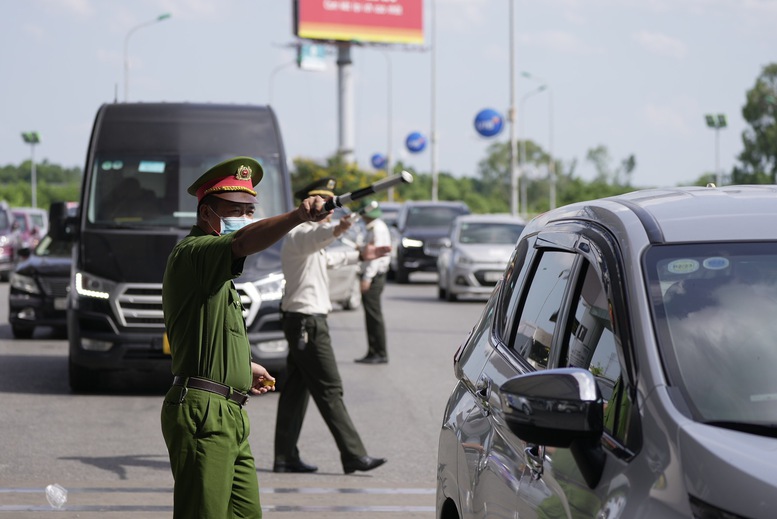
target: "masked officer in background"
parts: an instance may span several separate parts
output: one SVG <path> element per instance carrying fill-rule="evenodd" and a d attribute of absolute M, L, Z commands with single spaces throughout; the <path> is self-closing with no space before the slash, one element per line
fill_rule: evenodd
<path fill-rule="evenodd" d="M 252 362 L 240 299 L 232 280 L 241 274 L 246 256 L 266 249 L 299 224 L 326 218 L 323 198 L 317 197 L 305 199 L 296 210 L 254 222 L 255 187 L 264 174 L 257 160 L 246 157 L 236 157 L 212 167 L 187 190 L 198 199 L 197 220 L 189 235 L 177 244 L 169 256 L 163 282 L 163 312 L 172 357 L 173 385 L 166 395 L 161 413 L 161 423 L 174 478 L 174 517 L 182 519 L 201 518 L 262 518 L 255 462 L 248 443 L 250 419 L 243 408 L 251 394 L 261 394 L 273 388 L 274 380 L 262 366 Z"/>
<path fill-rule="evenodd" d="M 360 283 L 368 343 L 368 350 L 365 356 L 354 361 L 358 363 L 369 364 L 382 364 L 388 362 L 385 327 L 382 310 L 382 295 L 386 282 L 386 278 L 390 263 L 388 255 L 374 260 L 363 262 L 361 270 Z M 377 246 L 391 245 L 391 238 L 389 228 L 381 218 L 382 212 L 379 205 L 371 209 L 369 204 L 364 206 L 364 212 L 360 211 L 365 222 L 367 231 L 366 242 Z"/>
<path fill-rule="evenodd" d="M 297 445 L 308 402 L 311 395 L 336 442 L 344 472 L 367 471 L 382 465 L 386 459 L 369 457 L 345 406 L 343 398 L 343 388 L 329 334 L 327 315 L 331 310 L 327 268 L 369 260 L 384 256 L 390 252 L 390 247 L 377 247 L 367 244 L 361 251 L 355 250 L 345 252 L 327 253 L 324 249 L 352 225 L 346 216 L 335 226 L 328 220 L 324 223 L 307 222 L 293 229 L 285 239 L 281 251 L 282 269 L 286 280 L 285 291 L 281 304 L 284 333 L 289 345 L 287 364 L 287 380 L 280 394 L 276 422 L 274 472 L 314 472 L 318 468 L 302 461 Z M 329 198 L 334 196 L 335 180 L 330 177 L 314 182 L 294 194 L 298 199 L 305 199 L 314 195 Z"/>

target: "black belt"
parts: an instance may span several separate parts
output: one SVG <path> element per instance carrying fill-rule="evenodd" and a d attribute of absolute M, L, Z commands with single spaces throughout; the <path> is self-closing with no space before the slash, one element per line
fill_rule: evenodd
<path fill-rule="evenodd" d="M 217 394 L 240 405 L 241 407 L 247 403 L 249 399 L 249 395 L 238 391 L 233 391 L 232 387 L 203 378 L 179 376 L 174 377 L 173 386 L 180 386 L 186 388 L 190 388 L 202 390 Z"/>

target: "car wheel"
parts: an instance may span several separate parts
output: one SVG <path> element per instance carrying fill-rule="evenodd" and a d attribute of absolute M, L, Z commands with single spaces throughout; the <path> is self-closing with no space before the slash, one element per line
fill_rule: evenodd
<path fill-rule="evenodd" d="M 440 286 L 438 286 L 438 299 L 442 300 L 446 299 L 447 295 L 447 293 L 445 289 Z"/>
<path fill-rule="evenodd" d="M 96 371 L 76 365 L 69 361 L 69 383 L 72 391 L 77 393 L 94 391 L 100 386 L 100 373 Z"/>
<path fill-rule="evenodd" d="M 397 269 L 396 276 L 396 282 L 399 284 L 407 284 L 409 281 L 409 270 L 404 267 L 400 265 Z"/>
<path fill-rule="evenodd" d="M 361 307 L 361 294 L 360 283 L 358 278 L 356 278 L 351 289 L 348 299 L 342 302 L 342 307 L 347 310 L 355 310 Z"/>
<path fill-rule="evenodd" d="M 29 327 L 14 325 L 12 323 L 11 327 L 13 336 L 18 339 L 30 339 L 33 335 L 35 327 Z"/>
<path fill-rule="evenodd" d="M 449 302 L 453 302 L 457 301 L 458 297 L 457 296 L 452 290 L 450 285 L 446 291 L 446 300 Z"/>

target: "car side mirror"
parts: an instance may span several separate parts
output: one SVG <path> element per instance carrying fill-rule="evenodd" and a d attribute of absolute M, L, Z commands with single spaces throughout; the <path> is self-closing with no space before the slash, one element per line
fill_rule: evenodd
<path fill-rule="evenodd" d="M 595 487 L 601 477 L 605 458 L 600 442 L 603 431 L 603 398 L 595 377 L 590 371 L 579 368 L 559 368 L 530 373 L 512 378 L 500 386 L 500 409 L 510 430 L 523 441 L 531 444 L 565 448 L 570 448 L 582 474 L 591 488 Z"/>
<path fill-rule="evenodd" d="M 447 238 L 443 238 L 440 243 L 441 247 L 446 248 L 450 248 L 452 245 L 450 238 L 445 237 Z"/>
<path fill-rule="evenodd" d="M 24 247 L 17 250 L 17 255 L 18 255 L 20 259 L 26 259 L 30 257 L 31 253 L 31 249 L 28 247 Z"/>

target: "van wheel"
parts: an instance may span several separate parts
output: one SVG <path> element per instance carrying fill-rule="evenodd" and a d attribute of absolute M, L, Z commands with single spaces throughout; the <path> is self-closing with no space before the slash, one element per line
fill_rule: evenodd
<path fill-rule="evenodd" d="M 11 324 L 11 327 L 14 338 L 21 339 L 28 339 L 32 338 L 34 331 L 35 327 L 25 327 Z"/>
<path fill-rule="evenodd" d="M 77 393 L 90 392 L 98 389 L 100 381 L 100 373 L 96 371 L 92 370 L 76 365 L 69 361 L 69 383 L 72 391 Z"/>

